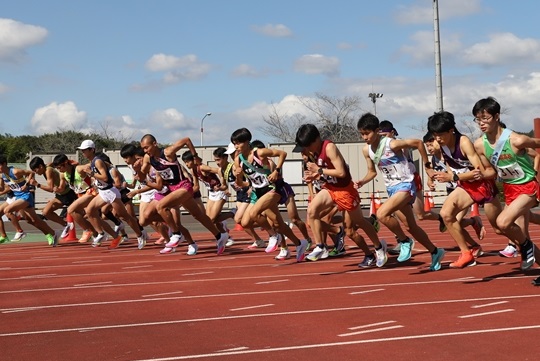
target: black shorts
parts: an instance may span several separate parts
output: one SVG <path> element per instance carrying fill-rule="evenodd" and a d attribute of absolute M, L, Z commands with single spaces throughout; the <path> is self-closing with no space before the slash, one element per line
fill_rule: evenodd
<path fill-rule="evenodd" d="M 55 197 L 57 199 L 61 202 L 63 206 L 70 206 L 74 201 L 78 199 L 78 197 L 76 193 L 71 189 L 66 193 L 64 194 L 56 194 Z"/>
<path fill-rule="evenodd" d="M 124 204 L 128 203 L 133 200 L 127 196 L 130 192 L 131 191 L 127 188 L 124 188 L 120 190 L 121 200 Z"/>
<path fill-rule="evenodd" d="M 245 203 L 250 203 L 250 197 L 248 193 L 249 187 L 248 187 L 240 189 L 236 193 L 236 202 Z"/>

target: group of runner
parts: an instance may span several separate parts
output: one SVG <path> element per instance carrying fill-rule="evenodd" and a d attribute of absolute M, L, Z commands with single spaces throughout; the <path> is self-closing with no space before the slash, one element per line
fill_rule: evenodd
<path fill-rule="evenodd" d="M 59 153 L 48 166 L 40 157 L 32 158 L 29 171 L 8 166 L 6 158 L 0 155 L 0 194 L 9 194 L 8 200 L 0 206 L 0 216 L 7 215 L 17 229 L 12 241 L 17 241 L 26 236 L 18 221 L 18 215 L 43 232 L 49 244 L 55 247 L 59 240 L 66 237 L 77 223 L 84 232 L 79 241 L 97 247 L 110 238 L 109 248 L 116 248 L 128 239 L 124 226 L 126 222 L 136 236 L 139 250 L 144 248 L 148 237 L 146 228 L 150 226 L 161 236 L 155 243 L 163 246 L 160 253 L 174 253 L 181 242 L 187 242 L 187 255 L 196 255 L 198 248 L 189 231 L 182 225 L 180 207 L 184 208 L 214 236 L 218 255 L 235 242 L 228 236 L 227 219 L 234 219 L 252 239 L 249 249 L 264 248 L 267 254 L 279 250 L 276 259 L 283 260 L 292 257 L 287 244 L 294 243 L 296 261 L 314 261 L 345 254 L 345 238 L 349 238 L 365 253 L 359 267 L 384 266 L 390 253 L 397 254 L 397 262 L 405 262 L 411 258 L 416 241 L 431 253 L 430 271 L 439 271 L 446 250 L 436 246 L 418 223 L 419 219 L 437 221 L 441 232 L 447 231 L 460 249 L 460 256 L 448 265 L 451 269 L 473 266 L 484 251 L 465 229 L 471 225 L 480 241 L 487 233 L 479 217 L 465 218 L 468 209 L 475 203 L 484 207 L 485 214 L 495 233 L 507 236 L 510 245 L 500 253 L 511 258 L 521 253 L 521 270 L 530 269 L 540 256 L 528 233 L 529 222 L 539 218 L 530 210 L 539 203 L 538 169 L 540 158 L 532 149 L 540 148 L 540 140 L 507 130 L 500 118 L 500 105 L 493 97 L 478 100 L 471 112 L 483 135 L 473 142 L 457 129 L 453 115 L 446 111 L 436 113 L 427 119 L 428 134 L 422 139 L 398 139 L 392 124 L 369 113 L 362 115 L 356 126 L 365 144 L 362 149 L 368 171 L 362 179 L 354 181 L 344 157 L 333 142 L 322 138 L 315 124 L 303 124 L 297 131 L 295 152 L 301 152 L 304 160 L 304 179 L 311 195 L 306 217 L 312 235 L 299 216 L 292 187 L 284 180 L 281 170 L 287 155 L 283 150 L 265 147 L 264 143 L 252 139 L 252 133 L 245 127 L 234 131 L 228 148 L 219 147 L 213 152 L 215 167 L 205 165 L 188 137 L 162 149 L 152 134 L 145 135 L 138 145 L 126 144 L 119 153 L 132 172 L 134 181 L 129 185 L 106 155 L 97 151 L 93 140 L 85 140 L 78 148 L 88 162 L 80 164 Z M 428 176 L 428 186 L 433 189 L 436 183 L 446 183 L 448 195 L 439 213 L 425 212 L 422 206 L 422 184 L 411 155 L 413 149 L 417 149 Z M 377 176 L 377 170 L 382 174 L 389 197 L 374 214 L 363 217 L 358 190 Z M 40 216 L 36 214 L 33 194 L 36 188 L 55 194 Z M 381 223 L 396 236 L 397 246 L 389 250 L 385 241 L 377 236 Z M 236 192 L 237 207 L 229 212 L 223 210 L 232 189 Z M 506 206 L 502 207 L 498 196 L 497 179 L 501 182 Z M 8 241 L 3 221 L 0 221 L 0 243 Z M 285 222 L 278 208 L 285 204 L 291 223 Z M 209 191 L 207 204 L 202 203 L 200 183 Z M 140 198 L 139 215 L 135 214 L 132 200 L 137 194 Z M 63 232 L 55 232 L 44 219 L 57 223 L 63 228 Z M 258 235 L 256 227 L 268 232 L 268 242 Z M 47 183 L 40 184 L 34 174 L 43 175 Z M 188 148 L 181 156 L 184 165 L 177 159 L 181 148 Z M 358 228 L 368 237 L 373 246 L 369 247 Z M 299 229 L 302 239 L 290 228 L 294 225 Z M 56 213 L 61 208 L 65 209 L 66 217 Z"/>

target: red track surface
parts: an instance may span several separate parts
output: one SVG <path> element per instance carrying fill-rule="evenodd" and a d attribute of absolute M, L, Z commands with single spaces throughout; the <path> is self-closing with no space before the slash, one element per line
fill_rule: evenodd
<path fill-rule="evenodd" d="M 151 245 L 139 252 L 133 244 L 110 251 L 103 247 L 94 249 L 88 245 L 64 245 L 54 249 L 38 243 L 0 245 L 0 347 L 3 360 L 172 360 L 195 359 L 252 360 L 537 360 L 540 347 L 540 289 L 530 284 L 531 279 L 540 275 L 537 268 L 525 274 L 519 270 L 520 258 L 506 259 L 495 255 L 507 242 L 488 228 L 488 235 L 482 243 L 488 254 L 480 258 L 477 266 L 461 270 L 448 269 L 447 264 L 459 255 L 449 235 L 438 233 L 438 222 L 422 221 L 422 225 L 435 243 L 448 250 L 442 271 L 429 272 L 429 254 L 418 245 L 412 260 L 399 265 L 393 255 L 384 268 L 359 269 L 357 265 L 363 256 L 357 248 L 349 248 L 346 257 L 296 265 L 293 259 L 283 262 L 276 261 L 262 250 L 245 250 L 248 242 L 242 233 L 232 232 L 239 241 L 221 256 L 216 256 L 214 242 L 201 241 L 199 253 L 193 257 L 185 256 L 185 247 L 170 255 L 158 255 L 158 247 Z M 540 239 L 540 227 L 533 225 L 530 232 L 533 239 Z M 384 227 L 379 234 L 391 243 L 393 239 Z M 195 234 L 196 239 L 208 239 L 208 234 Z"/>

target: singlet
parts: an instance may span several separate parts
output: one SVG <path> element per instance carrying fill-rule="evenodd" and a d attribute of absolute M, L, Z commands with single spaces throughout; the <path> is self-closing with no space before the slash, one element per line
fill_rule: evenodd
<path fill-rule="evenodd" d="M 195 173 L 197 177 L 200 181 L 204 183 L 208 190 L 209 191 L 214 191 L 216 186 L 217 187 L 221 186 L 221 183 L 218 176 L 214 173 L 210 172 L 206 172 L 206 174 L 205 175 L 201 169 L 200 165 L 197 165 L 195 169 Z"/>
<path fill-rule="evenodd" d="M 76 163 L 72 165 L 72 171 L 63 173 L 65 179 L 70 189 L 72 189 L 75 193 L 79 194 L 83 194 L 89 189 L 91 185 L 91 181 L 90 177 L 86 177 L 83 179 L 79 172 L 76 171 Z"/>
<path fill-rule="evenodd" d="M 512 184 L 523 184 L 532 181 L 535 177 L 535 171 L 530 157 L 526 155 L 522 156 L 515 153 L 512 148 L 510 142 L 510 137 L 505 142 L 503 148 L 496 164 L 493 164 L 497 170 L 499 178 L 501 179 L 503 183 Z M 494 147 L 488 141 L 486 134 L 482 136 L 486 158 L 490 159 L 494 151 Z"/>
<path fill-rule="evenodd" d="M 392 139 L 385 137 L 380 140 L 383 144 L 378 145 L 384 147 L 379 161 L 376 165 L 382 173 L 386 187 L 391 187 L 404 182 L 413 182 L 414 176 L 410 164 L 406 156 L 401 152 L 397 153 L 392 150 L 390 146 Z M 375 152 L 373 151 L 371 146 L 368 147 L 369 152 L 369 156 L 373 161 L 375 157 Z"/>
<path fill-rule="evenodd" d="M 29 193 L 29 190 L 22 190 L 22 186 L 23 187 L 27 184 L 25 176 L 18 179 L 16 179 L 13 171 L 14 167 L 9 165 L 7 175 L 2 172 L 2 178 L 5 184 L 10 188 L 16 198 L 17 197 Z"/>
<path fill-rule="evenodd" d="M 447 172 L 447 169 L 446 164 L 443 159 L 441 159 L 434 155 L 432 155 L 432 159 L 431 159 L 433 170 L 437 171 L 438 172 Z M 451 182 L 445 182 L 446 187 L 448 190 L 452 189 L 452 190 L 456 188 L 457 186 L 457 182 L 453 181 L 449 181 Z"/>
<path fill-rule="evenodd" d="M 94 179 L 94 185 L 100 190 L 105 190 L 110 189 L 114 186 L 114 181 L 110 173 L 110 171 L 107 171 L 107 180 L 105 181 L 99 180 L 95 178 Z M 101 174 L 95 165 L 96 161 L 101 158 L 95 157 L 94 157 L 91 162 L 90 167 L 93 173 Z M 108 169 L 108 166 L 106 162 L 102 160 L 102 161 Z"/>
<path fill-rule="evenodd" d="M 162 147 L 159 157 L 157 158 L 150 156 L 150 163 L 152 166 L 161 177 L 166 185 L 175 185 L 186 179 L 180 167 L 178 160 L 171 162 L 167 160 L 163 149 Z"/>
<path fill-rule="evenodd" d="M 228 163 L 224 170 L 223 169 L 221 170 L 222 174 L 223 177 L 227 184 L 229 184 L 236 190 L 243 189 L 241 190 L 247 191 L 249 188 L 249 186 L 245 187 L 238 187 L 236 184 L 236 176 L 233 171 L 234 163 Z M 245 174 L 242 174 L 242 180 L 245 181 L 247 180 Z"/>
<path fill-rule="evenodd" d="M 448 165 L 451 169 L 451 171 L 457 174 L 464 173 L 474 169 L 471 163 L 466 156 L 462 153 L 460 145 L 460 139 L 463 134 L 456 132 L 455 143 L 455 148 L 453 152 L 451 152 L 448 146 L 444 145 L 441 146 L 441 150 L 443 158 Z"/>
<path fill-rule="evenodd" d="M 325 175 L 321 175 L 319 179 L 322 183 L 321 184 L 322 187 L 332 190 L 332 189 L 345 188 L 351 183 L 352 179 L 348 165 L 345 162 L 345 169 L 346 173 L 345 177 L 341 178 L 337 178 L 332 176 Z M 327 145 L 333 143 L 332 141 L 328 140 L 324 140 L 322 144 L 321 153 L 317 157 L 316 162 L 318 167 L 328 169 L 335 169 L 335 166 L 327 156 L 326 151 Z"/>
<path fill-rule="evenodd" d="M 257 148 L 253 148 L 253 161 L 250 163 L 241 153 L 239 156 L 242 169 L 251 184 L 252 188 L 263 188 L 271 185 L 268 179 L 268 175 L 270 174 L 270 169 L 267 164 L 263 164 L 261 160 L 257 157 Z"/>
<path fill-rule="evenodd" d="M 53 180 L 54 186 L 58 187 L 60 183 L 60 172 L 58 172 L 58 170 L 51 166 L 47 166 L 46 168 L 52 168 L 53 170 L 58 176 Z M 63 195 L 67 194 L 70 190 L 70 188 L 65 188 L 63 192 L 57 193 L 55 193 L 59 195 Z M 47 180 L 46 171 L 43 175 L 46 180 Z"/>

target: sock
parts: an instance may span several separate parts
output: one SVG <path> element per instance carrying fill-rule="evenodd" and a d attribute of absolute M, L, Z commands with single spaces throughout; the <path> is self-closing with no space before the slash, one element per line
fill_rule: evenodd
<path fill-rule="evenodd" d="M 107 219 L 111 221 L 117 226 L 121 224 L 121 222 L 118 218 L 114 216 L 112 212 L 108 211 L 105 215 Z"/>

